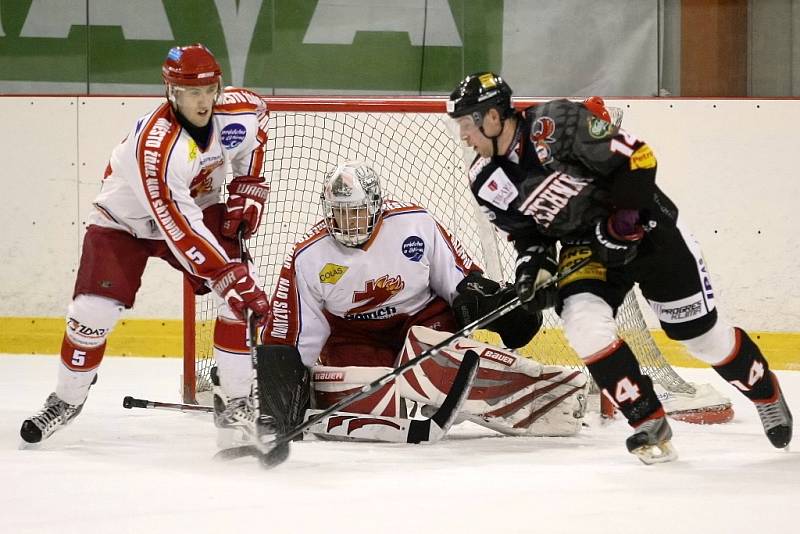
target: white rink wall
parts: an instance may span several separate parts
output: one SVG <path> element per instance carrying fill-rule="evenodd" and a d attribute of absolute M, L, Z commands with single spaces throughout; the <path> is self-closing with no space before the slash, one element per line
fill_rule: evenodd
<path fill-rule="evenodd" d="M 729 100 L 641 99 L 606 101 L 625 110 L 624 127 L 649 143 L 659 159 L 658 183 L 679 206 L 682 219 L 701 242 L 724 317 L 749 329 L 769 331 L 800 331 L 800 276 L 797 265 L 800 254 L 800 216 L 797 212 L 800 190 L 792 156 L 797 150 L 800 103 L 795 100 Z M 7 205 L 2 218 L 4 229 L 0 242 L 4 260 L 0 263 L 0 316 L 62 316 L 71 296 L 86 216 L 99 186 L 111 148 L 124 137 L 136 118 L 154 108 L 162 99 L 149 97 L 14 97 L 0 97 L 0 145 L 6 170 L 1 177 Z M 179 319 L 181 311 L 181 276 L 160 261 L 150 262 L 135 307 L 127 317 Z M 650 313 L 646 316 L 651 327 L 657 327 Z"/>

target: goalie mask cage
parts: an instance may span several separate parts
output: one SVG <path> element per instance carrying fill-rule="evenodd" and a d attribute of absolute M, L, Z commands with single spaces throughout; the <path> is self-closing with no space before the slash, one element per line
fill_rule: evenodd
<path fill-rule="evenodd" d="M 319 197 L 325 172 L 345 158 L 369 161 L 381 175 L 384 198 L 412 202 L 423 207 L 456 236 L 492 279 L 513 282 L 515 255 L 513 247 L 498 234 L 480 211 L 469 189 L 465 169 L 475 154 L 460 142 L 446 114 L 444 99 L 406 98 L 377 99 L 367 98 L 268 98 L 270 111 L 265 176 L 271 191 L 259 232 L 247 243 L 265 291 L 271 295 L 285 257 L 299 238 L 322 217 Z M 210 295 L 196 298 L 185 283 L 184 296 L 184 355 L 183 402 L 196 402 L 198 394 L 211 390 L 210 370 L 213 365 L 212 344 L 215 303 Z M 654 343 L 632 291 L 618 312 L 617 321 L 620 333 L 632 348 L 647 374 L 669 391 L 694 394 L 694 388 L 675 373 Z M 563 337 L 559 319 L 552 311 L 547 311 L 542 329 L 530 344 L 517 352 L 546 364 L 568 365 L 588 371 Z M 499 338 L 485 331 L 476 333 L 483 341 L 497 342 Z"/>

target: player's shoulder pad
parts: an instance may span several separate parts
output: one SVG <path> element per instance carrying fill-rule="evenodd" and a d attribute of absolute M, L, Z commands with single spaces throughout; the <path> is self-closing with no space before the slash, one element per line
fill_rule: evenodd
<path fill-rule="evenodd" d="M 403 213 L 423 213 L 428 214 L 428 211 L 424 208 L 415 204 L 391 199 L 384 199 L 382 205 L 383 217 L 391 216 Z"/>
<path fill-rule="evenodd" d="M 329 236 L 327 226 L 324 219 L 316 223 L 308 230 L 302 236 L 295 244 L 291 253 L 295 256 L 303 250 Z"/>
<path fill-rule="evenodd" d="M 266 101 L 259 95 L 249 90 L 242 88 L 227 86 L 223 91 L 221 102 L 214 106 L 214 111 L 222 113 L 234 113 L 249 112 L 260 113 L 265 112 L 267 108 Z"/>

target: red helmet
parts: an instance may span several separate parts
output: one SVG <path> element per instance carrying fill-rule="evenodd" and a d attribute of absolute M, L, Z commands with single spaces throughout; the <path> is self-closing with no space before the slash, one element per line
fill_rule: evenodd
<path fill-rule="evenodd" d="M 188 46 L 178 47 L 173 47 L 169 52 L 162 66 L 162 76 L 166 84 L 189 86 L 211 85 L 215 83 L 220 84 L 222 72 L 220 66 L 211 52 L 203 44 L 193 44 Z"/>

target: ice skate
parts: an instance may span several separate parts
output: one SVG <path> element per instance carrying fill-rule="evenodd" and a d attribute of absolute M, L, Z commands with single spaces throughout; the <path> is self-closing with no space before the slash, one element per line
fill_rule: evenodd
<path fill-rule="evenodd" d="M 55 393 L 51 393 L 48 397 L 42 409 L 35 415 L 24 421 L 20 430 L 20 434 L 23 440 L 28 443 L 38 443 L 47 438 L 57 430 L 68 424 L 81 412 L 84 403 L 77 405 L 71 405 L 61 400 Z"/>
<path fill-rule="evenodd" d="M 635 428 L 635 433 L 626 440 L 626 445 L 629 451 L 647 465 L 672 461 L 677 459 L 677 452 L 671 444 L 672 431 L 665 416 L 649 419 Z"/>
<path fill-rule="evenodd" d="M 777 399 L 772 402 L 754 402 L 766 434 L 773 446 L 777 448 L 784 448 L 788 447 L 792 437 L 793 418 L 780 388 L 776 380 L 772 380 L 777 390 Z"/>

